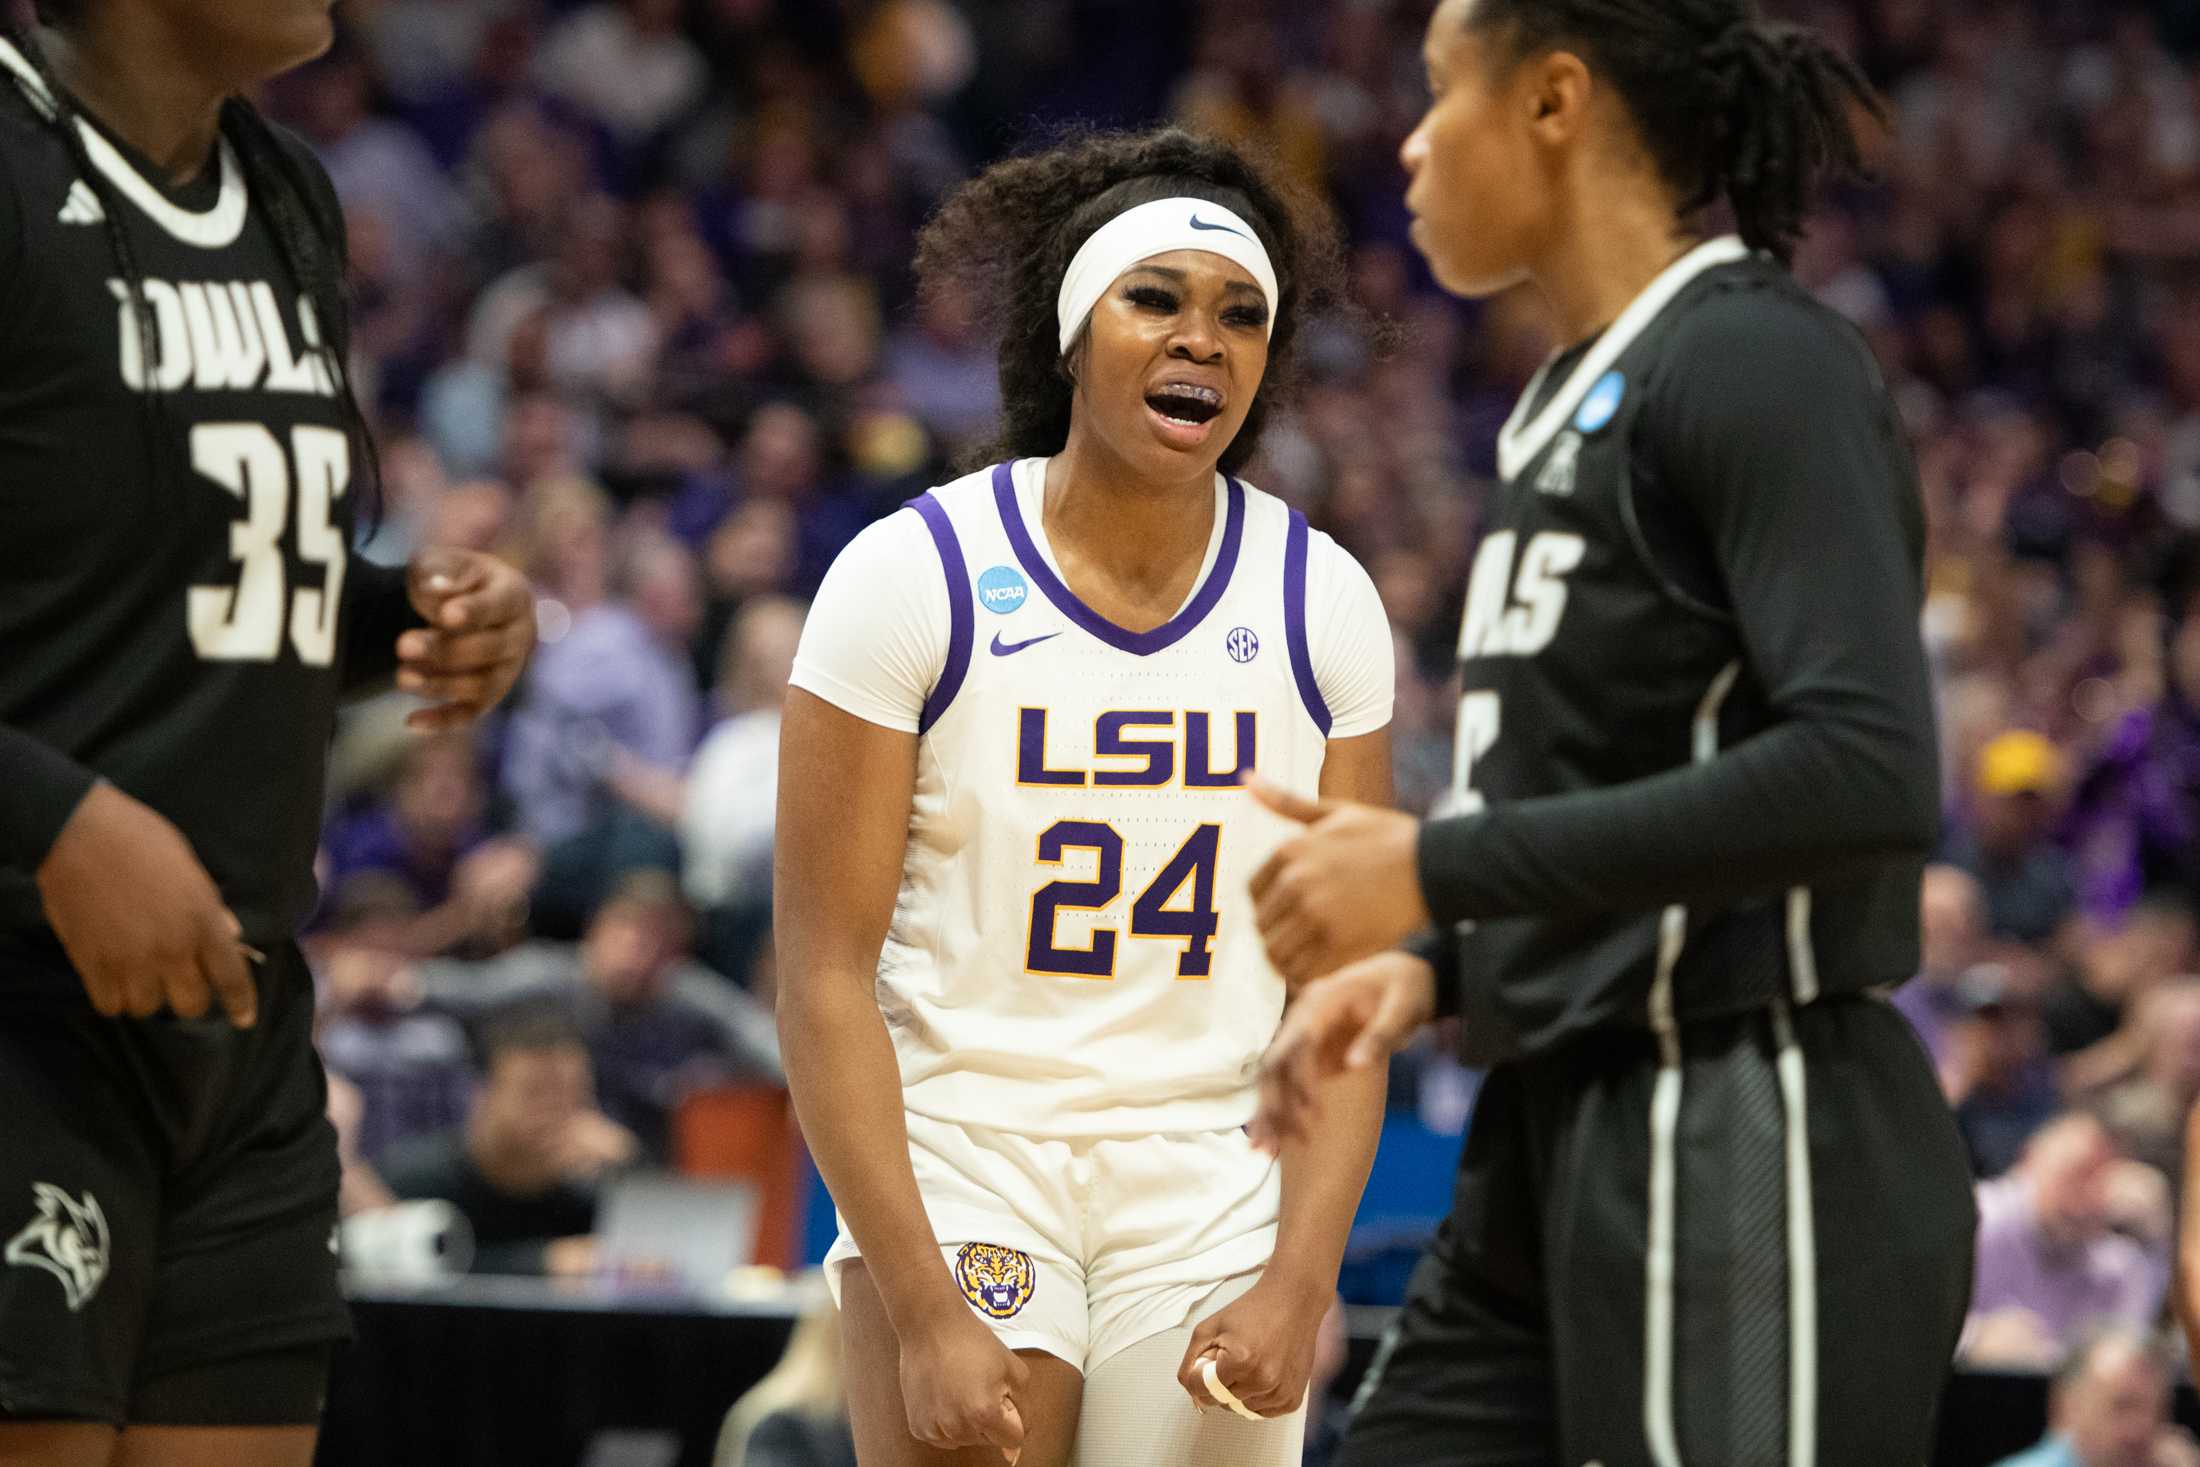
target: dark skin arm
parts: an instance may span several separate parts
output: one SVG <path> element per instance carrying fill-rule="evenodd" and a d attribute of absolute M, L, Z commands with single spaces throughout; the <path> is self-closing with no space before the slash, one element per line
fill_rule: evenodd
<path fill-rule="evenodd" d="M 402 632 L 396 637 L 397 689 L 425 698 L 432 705 L 409 714 L 408 726 L 425 731 L 463 727 L 496 705 L 515 685 L 536 642 L 533 595 L 523 575 L 505 562 L 478 552 L 435 547 L 416 555 L 407 571 L 402 593 L 424 624 Z"/>
<path fill-rule="evenodd" d="M 238 923 L 184 835 L 159 813 L 102 780 L 81 798 L 35 868 L 44 911 L 98 1013 L 146 1017 L 165 1009 L 185 1018 L 200 1018 L 217 1004 L 232 1023 L 245 1028 L 256 1020 L 256 993 Z M 405 580 L 389 582 L 429 624 L 397 637 L 398 687 L 433 700 L 407 720 L 421 730 L 463 727 L 502 698 L 517 680 L 534 640 L 532 597 L 523 578 L 500 561 L 470 552 L 430 550 L 416 558 Z"/>
<path fill-rule="evenodd" d="M 774 894 L 779 977 L 778 1020 L 784 1067 L 804 1136 L 882 1299 L 901 1348 L 901 1383 L 910 1432 L 940 1449 L 993 1444 L 1013 1459 L 1025 1436 L 1014 1398 L 1029 1369 L 972 1313 L 946 1268 L 910 1164 L 898 1064 L 875 994 L 878 961 L 899 888 L 916 773 L 917 735 L 868 723 L 799 688 L 788 695 L 782 731 Z"/>
<path fill-rule="evenodd" d="M 1281 1147 L 1282 1192 L 1276 1249 L 1255 1288 L 1197 1325 L 1179 1370 L 1179 1382 L 1203 1408 L 1216 1405 L 1205 1384 L 1201 1360 L 1215 1356 L 1219 1381 L 1249 1409 L 1270 1418 L 1295 1411 L 1307 1396 L 1319 1323 L 1335 1296 L 1338 1269 L 1380 1134 L 1386 1095 L 1386 1073 L 1373 1066 L 1317 1087 L 1305 1127 Z M 1388 729 L 1328 744 L 1320 784 L 1322 796 L 1384 806 L 1393 798 Z"/>

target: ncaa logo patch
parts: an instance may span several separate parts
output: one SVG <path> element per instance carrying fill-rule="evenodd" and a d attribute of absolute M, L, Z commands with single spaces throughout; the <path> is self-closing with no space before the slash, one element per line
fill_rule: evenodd
<path fill-rule="evenodd" d="M 954 1268 L 956 1280 L 969 1303 L 978 1311 L 995 1320 L 1005 1320 L 1017 1316 L 1035 1294 L 1036 1270 L 1031 1256 L 1026 1252 L 988 1243 L 966 1243 L 957 1251 Z"/>
<path fill-rule="evenodd" d="M 1612 370 L 1599 379 L 1582 401 L 1573 425 L 1578 431 L 1585 434 L 1597 432 L 1612 422 L 1624 398 L 1627 381 L 1621 372 Z"/>
<path fill-rule="evenodd" d="M 1240 664 L 1250 663 L 1257 657 L 1260 644 L 1257 635 L 1248 628 L 1242 626 L 1232 629 L 1225 640 L 1226 651 L 1233 661 Z"/>
<path fill-rule="evenodd" d="M 1029 597 L 1029 584 L 1021 572 L 1010 566 L 999 565 L 986 570 L 977 580 L 978 601 L 988 610 L 1006 616 L 1020 609 Z"/>

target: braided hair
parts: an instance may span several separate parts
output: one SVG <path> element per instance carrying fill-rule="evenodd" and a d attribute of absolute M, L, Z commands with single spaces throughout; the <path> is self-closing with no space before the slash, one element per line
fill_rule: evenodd
<path fill-rule="evenodd" d="M 972 465 L 1059 453 L 1068 442 L 1074 382 L 1058 345 L 1057 294 L 1075 252 L 1105 223 L 1132 207 L 1171 197 L 1194 197 L 1227 207 L 1250 223 L 1276 268 L 1279 290 L 1266 376 L 1240 432 L 1219 458 L 1222 471 L 1236 473 L 1255 453 L 1270 401 L 1292 385 L 1299 330 L 1308 314 L 1342 302 L 1344 274 L 1335 222 L 1324 205 L 1285 183 L 1269 167 L 1233 145 L 1170 128 L 1141 133 L 1073 132 L 1047 150 L 997 163 L 952 195 L 920 235 L 916 267 L 922 290 L 964 285 L 997 339 L 1003 415 L 1000 435 L 972 456 Z"/>
<path fill-rule="evenodd" d="M 322 337 L 352 453 L 354 491 L 369 526 L 380 516 L 380 467 L 375 441 L 346 369 L 350 343 L 348 264 L 341 215 L 325 184 L 317 183 L 256 107 L 234 95 L 223 102 L 218 127 L 238 158 L 253 206 L 267 221 L 292 288 L 310 304 Z M 133 315 L 146 369 L 144 399 L 157 431 L 150 433 L 156 478 L 164 472 L 163 436 L 157 429 L 167 421 L 157 366 L 165 358 L 159 327 L 123 217 L 125 205 L 87 151 L 73 101 L 33 32 L 12 23 L 0 23 L 0 32 L 29 62 L 43 84 L 42 98 L 23 86 L 0 88 L 17 93 L 64 144 L 80 178 L 99 200 L 106 239 L 121 278 L 125 302 Z M 42 24 L 63 30 L 80 23 L 88 0 L 38 0 L 35 13 Z"/>
<path fill-rule="evenodd" d="M 1757 0 L 1479 0 L 1466 24 L 1495 38 L 1509 61 L 1558 47 L 1575 52 L 1620 94 L 1657 169 L 1681 195 L 1684 218 L 1723 198 L 1732 207 L 1740 235 L 1749 246 L 1789 259 L 1820 184 L 1861 175 L 1862 161 L 1849 110 L 1853 104 L 1883 122 L 1885 110 L 1859 67 L 1807 28 L 1764 20 Z"/>

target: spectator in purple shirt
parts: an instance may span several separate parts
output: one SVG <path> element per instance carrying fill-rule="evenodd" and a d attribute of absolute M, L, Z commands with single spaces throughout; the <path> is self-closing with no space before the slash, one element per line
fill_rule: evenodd
<path fill-rule="evenodd" d="M 1960 984 L 1963 975 L 1984 957 L 1986 945 L 1984 896 L 1976 880 L 1959 867 L 1937 863 L 1926 869 L 1921 885 L 1921 965 L 1917 975 L 1894 994 L 1894 1005 L 1912 1024 L 1937 1067 L 1946 1063 L 1950 1030 L 1964 1014 Z"/>
<path fill-rule="evenodd" d="M 546 640 L 536 655 L 513 726 L 504 777 L 527 834 L 547 844 L 578 836 L 606 812 L 606 780 L 619 753 L 667 772 L 684 770 L 700 735 L 701 701 L 688 648 L 703 616 L 699 578 L 693 555 L 675 541 L 651 536 L 630 547 L 615 578 L 613 599 L 579 613 L 562 639 Z"/>
<path fill-rule="evenodd" d="M 2160 1174 L 2119 1154 L 2107 1129 L 2091 1116 L 2069 1115 L 2038 1132 L 2009 1176 L 1979 1185 L 1980 1218 L 1972 1305 L 1965 1336 L 1965 1353 L 1978 1363 L 2047 1365 L 2076 1343 L 2087 1329 L 2116 1324 L 2143 1329 L 2158 1318 L 2169 1279 L 2169 1184 Z"/>
<path fill-rule="evenodd" d="M 397 883 L 410 900 L 409 911 L 388 924 L 388 946 L 405 956 L 430 956 L 447 952 L 489 953 L 510 945 L 521 933 L 528 894 L 537 873 L 535 853 L 524 840 L 492 837 L 483 821 L 487 792 L 470 738 L 463 733 L 422 738 L 405 746 L 389 794 L 334 822 L 324 838 L 325 880 L 332 915 L 343 893 L 364 876 L 381 876 Z"/>
<path fill-rule="evenodd" d="M 2167 689 L 2158 703 L 2129 713 L 2078 786 L 2066 838 L 2077 855 L 2085 904 L 2096 915 L 2113 916 L 2130 908 L 2147 890 L 2167 886 L 2178 889 L 2188 902 L 2200 901 L 2200 592 L 2188 593 L 2182 616 L 2169 638 L 2165 666 Z"/>
<path fill-rule="evenodd" d="M 316 1044 L 329 1070 L 355 1087 L 357 1106 L 347 1136 L 356 1158 L 371 1163 L 393 1144 L 457 1124 L 464 1116 L 474 1077 L 463 1027 L 451 1016 L 418 1009 L 419 986 L 407 961 L 406 934 L 419 912 L 395 877 L 371 872 L 355 876 L 337 891 L 337 913 L 326 930 L 309 940 L 308 950 L 316 977 Z"/>
<path fill-rule="evenodd" d="M 451 182 L 419 136 L 401 123 L 373 115 L 370 105 L 373 76 L 358 53 L 344 48 L 293 80 L 288 88 L 301 102 L 299 118 L 346 208 L 368 210 L 379 216 L 391 232 L 401 277 L 416 281 L 438 263 L 453 236 L 457 206 Z"/>
<path fill-rule="evenodd" d="M 454 868 L 464 855 L 487 838 L 482 819 L 485 798 L 468 735 L 429 736 L 407 744 L 400 756 L 387 795 L 330 826 L 326 838 L 328 884 L 333 890 L 361 871 L 381 871 L 399 878 L 424 908 L 448 898 Z"/>

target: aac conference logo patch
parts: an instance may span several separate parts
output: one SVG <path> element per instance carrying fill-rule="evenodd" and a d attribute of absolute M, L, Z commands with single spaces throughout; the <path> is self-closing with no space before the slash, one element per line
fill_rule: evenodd
<path fill-rule="evenodd" d="M 1027 1252 L 987 1243 L 965 1243 L 957 1252 L 953 1274 L 970 1305 L 994 1320 L 1005 1320 L 1017 1316 L 1035 1294 L 1036 1271 L 1033 1260 Z"/>
<path fill-rule="evenodd" d="M 1029 597 L 1029 584 L 1021 572 L 1010 566 L 998 565 L 981 574 L 977 582 L 979 602 L 988 610 L 998 614 L 1007 615 L 1019 610 Z"/>

